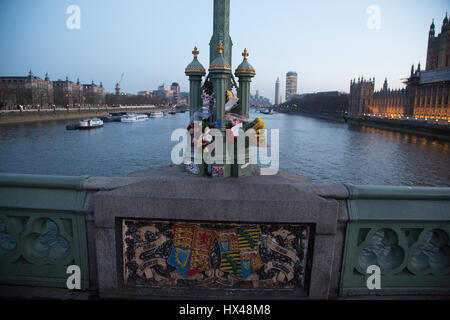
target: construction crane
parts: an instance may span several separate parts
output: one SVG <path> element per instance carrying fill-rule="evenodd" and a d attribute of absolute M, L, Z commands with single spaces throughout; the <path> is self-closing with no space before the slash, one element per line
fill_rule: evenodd
<path fill-rule="evenodd" d="M 124 72 L 123 74 L 122 72 L 121 77 L 119 81 L 116 85 L 115 87 L 115 91 L 116 95 L 120 95 L 120 84 L 123 79 L 124 75 Z"/>

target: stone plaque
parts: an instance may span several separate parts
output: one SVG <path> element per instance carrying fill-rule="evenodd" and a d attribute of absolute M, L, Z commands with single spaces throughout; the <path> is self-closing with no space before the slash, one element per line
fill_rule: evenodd
<path fill-rule="evenodd" d="M 126 219 L 122 221 L 123 263 L 124 281 L 126 285 L 137 286 L 199 287 L 245 289 L 259 288 L 264 289 L 301 289 L 305 287 L 310 237 L 310 226 L 302 224 L 292 225 L 261 224 L 196 223 Z"/>

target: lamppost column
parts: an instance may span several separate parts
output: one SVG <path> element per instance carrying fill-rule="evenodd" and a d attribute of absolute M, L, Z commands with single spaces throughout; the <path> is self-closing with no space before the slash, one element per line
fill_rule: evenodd
<path fill-rule="evenodd" d="M 240 108 L 241 114 L 245 115 L 248 119 L 249 115 L 249 108 L 250 90 L 251 78 L 247 76 L 240 76 L 239 79 L 239 94 Z"/>
<path fill-rule="evenodd" d="M 189 77 L 190 89 L 190 104 L 189 102 L 190 110 L 190 116 L 192 116 L 202 104 L 201 99 L 201 88 L 202 76 L 200 75 L 190 75 Z"/>
<path fill-rule="evenodd" d="M 189 77 L 190 87 L 190 93 L 189 97 L 190 101 L 190 117 L 195 112 L 202 106 L 201 93 L 201 86 L 202 78 L 206 73 L 204 68 L 197 58 L 199 52 L 196 46 L 192 52 L 194 56 L 193 61 L 187 66 L 185 70 L 185 74 Z"/>
<path fill-rule="evenodd" d="M 216 107 L 215 120 L 220 122 L 222 127 L 224 126 L 225 106 L 225 92 L 227 88 L 227 82 L 229 78 L 226 74 L 218 73 L 211 72 L 210 74 L 216 101 Z"/>
<path fill-rule="evenodd" d="M 224 122 L 225 110 L 225 92 L 228 88 L 228 82 L 230 78 L 231 72 L 231 68 L 229 63 L 225 60 L 223 55 L 224 49 L 223 43 L 219 42 L 217 49 L 218 55 L 212 62 L 209 69 L 212 84 L 216 101 L 216 110 L 215 117 L 216 121 L 220 121 L 221 127 L 225 126 Z"/>
<path fill-rule="evenodd" d="M 240 112 L 247 117 L 249 117 L 249 108 L 250 88 L 251 80 L 256 74 L 254 69 L 247 60 L 249 55 L 246 48 L 242 55 L 244 58 L 243 62 L 236 68 L 235 74 L 239 79 L 239 87 L 238 94 L 240 105 Z"/>

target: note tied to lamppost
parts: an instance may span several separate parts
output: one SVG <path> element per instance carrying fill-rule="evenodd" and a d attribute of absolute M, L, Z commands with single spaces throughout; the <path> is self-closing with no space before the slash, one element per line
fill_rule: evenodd
<path fill-rule="evenodd" d="M 196 287 L 242 289 L 290 289 L 306 293 L 309 269 L 309 253 L 311 245 L 311 226 L 304 224 L 281 225 L 271 224 L 218 224 L 126 219 L 122 221 L 122 233 L 124 284 L 128 286 L 167 287 L 182 287 L 191 288 Z"/>

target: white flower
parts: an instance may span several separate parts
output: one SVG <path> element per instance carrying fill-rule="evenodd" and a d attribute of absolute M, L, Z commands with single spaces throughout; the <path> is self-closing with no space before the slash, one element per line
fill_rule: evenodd
<path fill-rule="evenodd" d="M 211 142 L 212 140 L 212 136 L 208 134 L 204 136 L 204 140 L 208 141 L 206 142 Z"/>

